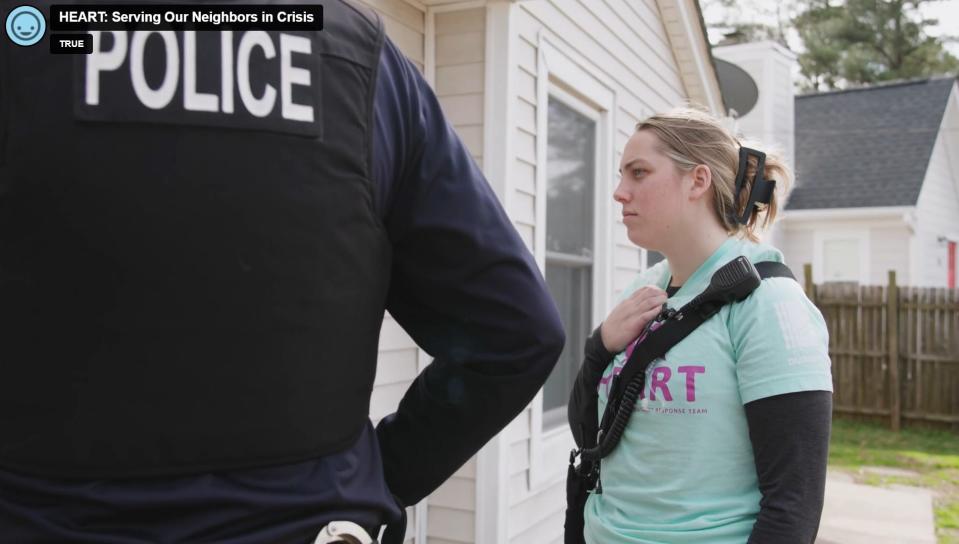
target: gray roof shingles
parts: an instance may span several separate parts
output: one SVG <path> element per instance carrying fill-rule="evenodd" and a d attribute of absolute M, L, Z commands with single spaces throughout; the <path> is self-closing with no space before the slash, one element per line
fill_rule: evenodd
<path fill-rule="evenodd" d="M 796 184 L 787 203 L 786 210 L 916 205 L 949 95 L 956 79 L 948 77 L 891 84 L 874 87 L 797 96 L 795 100 L 796 158 Z"/>

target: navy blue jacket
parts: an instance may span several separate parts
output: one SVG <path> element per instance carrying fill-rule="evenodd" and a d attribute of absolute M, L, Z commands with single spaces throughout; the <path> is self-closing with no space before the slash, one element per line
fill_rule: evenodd
<path fill-rule="evenodd" d="M 291 543 L 312 542 L 320 528 L 333 519 L 346 519 L 370 527 L 400 518 L 402 506 L 415 504 L 445 480 L 530 402 L 548 375 L 564 344 L 562 326 L 539 270 L 476 164 L 446 121 L 435 95 L 415 68 L 388 40 L 381 55 L 375 101 L 374 180 L 376 187 L 375 204 L 386 225 L 394 252 L 387 311 L 435 361 L 412 383 L 397 412 L 381 420 L 376 430 L 370 423 L 353 446 L 334 455 L 295 464 L 164 479 L 85 482 L 44 479 L 0 471 L 0 541 L 13 542 L 165 543 L 170 542 Z"/>

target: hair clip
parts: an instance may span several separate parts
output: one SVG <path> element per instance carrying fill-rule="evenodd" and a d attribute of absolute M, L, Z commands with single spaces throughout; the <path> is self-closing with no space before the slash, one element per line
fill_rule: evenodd
<path fill-rule="evenodd" d="M 751 215 L 756 209 L 755 204 L 769 204 L 775 188 L 775 180 L 767 180 L 763 178 L 766 154 L 757 150 L 741 146 L 739 153 L 739 164 L 735 184 L 734 207 L 731 213 L 731 218 L 743 225 L 747 224 Z M 757 160 L 756 175 L 750 192 L 748 201 L 740 217 L 735 217 L 735 206 L 739 201 L 739 197 L 743 187 L 748 166 L 748 159 L 750 155 L 756 156 Z"/>

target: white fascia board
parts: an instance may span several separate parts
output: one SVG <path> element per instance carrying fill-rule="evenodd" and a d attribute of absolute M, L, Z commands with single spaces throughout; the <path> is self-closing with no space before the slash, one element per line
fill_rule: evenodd
<path fill-rule="evenodd" d="M 915 213 L 916 206 L 893 206 L 889 207 L 868 207 L 846 208 L 784 210 L 777 220 L 787 226 L 791 223 L 819 220 L 834 220 L 853 219 L 857 220 L 872 219 L 887 219 L 902 218 L 907 221 L 908 214 Z"/>
<path fill-rule="evenodd" d="M 716 93 L 718 86 L 718 77 L 711 65 L 707 68 L 704 52 L 700 45 L 700 40 L 696 38 L 701 36 L 706 48 L 705 54 L 709 54 L 710 45 L 706 36 L 702 35 L 701 26 L 698 20 L 694 24 L 693 15 L 686 0 L 676 0 L 676 4 L 680 13 L 689 46 L 694 58 L 698 74 L 709 102 L 708 106 L 715 115 L 722 116 L 726 114 L 721 98 Z M 714 75 L 711 79 L 708 74 Z"/>

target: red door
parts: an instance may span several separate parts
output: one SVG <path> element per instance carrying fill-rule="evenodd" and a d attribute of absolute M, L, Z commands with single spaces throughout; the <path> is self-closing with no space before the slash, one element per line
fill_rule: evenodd
<path fill-rule="evenodd" d="M 957 242 L 951 240 L 948 244 L 948 288 L 956 288 L 956 284 L 957 248 Z"/>

